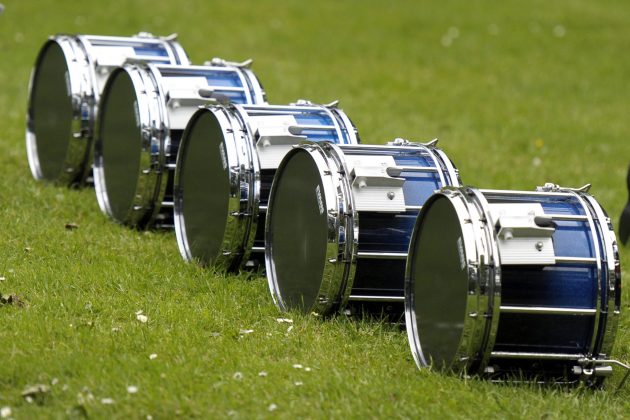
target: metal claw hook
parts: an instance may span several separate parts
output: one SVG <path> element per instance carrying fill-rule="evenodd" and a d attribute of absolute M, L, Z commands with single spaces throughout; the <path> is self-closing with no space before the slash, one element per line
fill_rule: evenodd
<path fill-rule="evenodd" d="M 559 185 L 552 183 L 546 183 L 542 186 L 537 186 L 535 191 L 544 192 L 560 192 L 565 191 L 569 192 L 586 193 L 591 189 L 592 184 L 586 184 L 581 187 L 577 188 L 563 187 Z"/>
<path fill-rule="evenodd" d="M 233 62 L 217 57 L 215 57 L 210 60 L 204 61 L 203 65 L 210 66 L 219 66 L 223 67 L 227 66 L 231 66 L 239 68 L 244 68 L 249 69 L 253 63 L 253 59 L 248 59 L 241 62 Z"/>

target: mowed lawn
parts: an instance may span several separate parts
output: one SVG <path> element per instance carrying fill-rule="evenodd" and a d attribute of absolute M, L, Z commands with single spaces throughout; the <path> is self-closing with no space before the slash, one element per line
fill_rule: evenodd
<path fill-rule="evenodd" d="M 630 384 L 615 394 L 620 372 L 600 391 L 519 385 L 500 385 L 415 368 L 404 331 L 396 326 L 337 317 L 328 321 L 296 313 L 280 314 L 273 304 L 264 277 L 252 275 L 223 276 L 182 261 L 172 232 L 137 232 L 108 221 L 100 212 L 92 189 L 72 190 L 33 181 L 28 168 L 24 143 L 25 115 L 28 78 L 38 50 L 48 35 L 60 32 L 123 35 L 146 31 L 165 35 L 176 31 L 195 64 L 216 56 L 238 61 L 250 57 L 272 103 L 287 103 L 303 97 L 321 103 L 337 99 L 356 124 L 365 143 L 383 143 L 396 137 L 425 141 L 439 136 L 441 146 L 458 165 L 464 183 L 484 188 L 531 189 L 548 181 L 571 187 L 593 183 L 591 191 L 611 215 L 615 227 L 627 196 L 625 177 L 630 159 L 630 4 L 626 1 L 497 2 L 423 1 L 134 1 L 4 0 L 6 10 L 0 17 L 0 293 L 18 296 L 21 303 L 0 305 L 0 407 L 9 407 L 15 419 L 81 417 L 108 418 L 237 417 L 373 418 L 404 417 L 453 418 L 630 418 Z M 630 299 L 626 293 L 613 357 L 630 361 Z M 44 384 L 49 390 L 29 404 L 21 395 L 25 388 Z M 621 248 L 623 277 L 630 278 L 630 247 Z M 139 310 L 149 319 L 145 324 L 137 320 Z"/>

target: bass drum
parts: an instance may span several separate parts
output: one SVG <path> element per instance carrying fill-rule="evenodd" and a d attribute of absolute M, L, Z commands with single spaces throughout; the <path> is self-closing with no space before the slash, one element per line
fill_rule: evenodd
<path fill-rule="evenodd" d="M 30 79 L 27 118 L 26 143 L 28 160 L 33 177 L 38 180 L 54 181 L 63 185 L 81 185 L 91 181 L 93 130 L 102 88 L 111 71 L 128 60 L 177 65 L 188 65 L 189 61 L 185 52 L 173 36 L 163 38 L 142 33 L 132 37 L 117 37 L 86 35 L 57 35 L 50 38 L 40 50 Z"/>
<path fill-rule="evenodd" d="M 531 380 L 547 382 L 575 382 L 583 380 L 590 384 L 597 383 L 612 372 L 610 357 L 619 317 L 620 301 L 620 267 L 615 237 L 610 221 L 601 207 L 584 189 L 574 190 L 547 184 L 534 192 L 485 190 L 469 188 L 446 188 L 429 199 L 420 213 L 411 239 L 405 287 L 405 308 L 408 337 L 416 363 L 421 367 L 430 365 L 467 374 L 480 374 L 496 380 Z"/>
<path fill-rule="evenodd" d="M 176 158 L 183 131 L 191 117 L 199 107 L 211 103 L 238 103 L 242 104 L 265 103 L 265 94 L 257 78 L 249 68 L 251 60 L 239 64 L 216 59 L 206 66 L 184 66 L 141 64 L 127 64 L 112 73 L 103 91 L 102 105 L 97 118 L 95 140 L 94 179 L 97 198 L 102 211 L 116 221 L 139 228 L 152 227 L 173 228 L 173 186 Z"/>

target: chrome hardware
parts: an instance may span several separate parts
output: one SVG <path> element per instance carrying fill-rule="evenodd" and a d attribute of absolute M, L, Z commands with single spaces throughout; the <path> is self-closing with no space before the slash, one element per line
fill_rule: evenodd
<path fill-rule="evenodd" d="M 584 357 L 577 360 L 577 362 L 582 370 L 581 374 L 591 375 L 600 376 L 610 376 L 612 373 L 612 366 L 606 366 L 612 364 L 621 367 L 627 371 L 623 378 L 619 384 L 616 391 L 619 391 L 623 386 L 630 375 L 630 365 L 621 362 L 615 359 L 597 359 Z M 574 373 L 577 369 L 574 366 Z"/>
<path fill-rule="evenodd" d="M 539 314 L 575 315 L 591 316 L 596 314 L 596 309 L 568 308 L 552 307 L 540 307 L 518 306 L 505 306 L 500 306 L 501 313 L 516 313 Z"/>
<path fill-rule="evenodd" d="M 407 253 L 385 252 L 368 252 L 360 251 L 356 253 L 358 258 L 367 259 L 401 259 L 403 260 L 407 258 Z"/>
<path fill-rule="evenodd" d="M 489 208 L 496 226 L 499 251 L 502 263 L 508 265 L 535 264 L 555 264 L 556 260 L 552 238 L 555 231 L 555 226 L 550 218 L 545 216 L 542 206 L 537 203 L 523 203 L 521 204 L 490 204 Z"/>
<path fill-rule="evenodd" d="M 198 95 L 204 98 L 213 98 L 214 92 L 214 90 L 207 88 L 202 88 L 198 89 Z"/>
<path fill-rule="evenodd" d="M 352 186 L 354 192 L 355 206 L 358 211 L 368 211 L 401 212 L 405 211 L 405 200 L 402 186 L 405 182 L 404 178 L 391 177 L 387 172 L 388 165 L 393 158 L 388 156 L 386 160 L 380 159 L 362 161 L 358 160 L 354 161 L 354 168 L 351 170 Z M 382 201 L 383 194 L 385 194 L 389 201 Z M 367 166 L 361 166 L 365 162 Z"/>
<path fill-rule="evenodd" d="M 330 109 L 333 108 L 338 108 L 339 102 L 339 100 L 335 100 L 327 104 L 324 104 L 323 106 Z"/>
<path fill-rule="evenodd" d="M 291 103 L 291 105 L 298 106 L 312 106 L 315 104 L 311 101 L 306 99 L 299 99 L 295 101 L 297 102 Z"/>
<path fill-rule="evenodd" d="M 218 57 L 215 57 L 210 60 L 203 63 L 206 66 L 212 66 L 225 67 L 230 66 L 245 69 L 250 69 L 253 63 L 253 59 L 247 59 L 242 62 L 234 62 L 228 61 Z"/>
<path fill-rule="evenodd" d="M 395 138 L 394 140 L 388 143 L 388 145 L 398 146 L 413 147 L 424 147 L 433 148 L 437 147 L 438 137 L 433 139 L 428 142 L 415 142 L 411 141 L 401 138 Z"/>
<path fill-rule="evenodd" d="M 349 295 L 349 301 L 356 301 L 377 302 L 404 302 L 404 296 L 384 296 L 362 295 Z"/>
<path fill-rule="evenodd" d="M 367 167 L 362 167 L 356 166 L 352 171 L 351 175 L 354 179 L 352 185 L 359 188 L 364 188 L 372 186 L 375 187 L 402 187 L 405 181 L 403 178 L 399 178 L 393 177 L 387 174 L 387 169 L 382 167 L 375 167 L 371 166 Z"/>
<path fill-rule="evenodd" d="M 434 167 L 419 167 L 391 166 L 386 169 L 388 175 L 393 177 L 397 177 L 401 176 L 402 172 L 424 173 L 429 172 L 438 172 L 438 168 Z"/>
<path fill-rule="evenodd" d="M 592 184 L 586 184 L 581 187 L 577 188 L 562 187 L 556 184 L 550 183 L 546 183 L 542 186 L 537 186 L 536 189 L 537 192 L 566 192 L 587 193 L 590 189 Z"/>
<path fill-rule="evenodd" d="M 292 125 L 288 127 L 288 131 L 292 134 L 297 135 L 301 134 L 305 131 L 309 130 L 310 131 L 328 131 L 336 129 L 336 127 L 331 125 L 327 126 L 307 125 Z"/>

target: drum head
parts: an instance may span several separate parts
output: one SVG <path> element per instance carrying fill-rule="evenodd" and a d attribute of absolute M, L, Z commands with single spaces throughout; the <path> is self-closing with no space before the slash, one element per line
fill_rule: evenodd
<path fill-rule="evenodd" d="M 39 56 L 33 76 L 29 108 L 29 128 L 34 135 L 36 156 L 28 156 L 38 161 L 30 163 L 39 167 L 38 174 L 48 180 L 56 180 L 63 170 L 71 136 L 71 126 L 73 118 L 72 103 L 69 84 L 70 80 L 66 58 L 62 49 L 58 43 L 50 41 L 44 46 Z"/>
<path fill-rule="evenodd" d="M 106 197 L 100 197 L 106 200 L 108 211 L 112 217 L 120 221 L 126 220 L 135 196 L 140 169 L 140 160 L 142 148 L 142 143 L 137 96 L 132 80 L 128 73 L 123 70 L 113 72 L 104 90 L 99 118 L 99 139 L 102 171 Z"/>
<path fill-rule="evenodd" d="M 178 158 L 178 181 L 177 214 L 178 222 L 177 233 L 180 238 L 180 246 L 184 245 L 186 257 L 197 260 L 203 264 L 211 264 L 221 251 L 229 213 L 230 185 L 223 129 L 214 114 L 204 109 L 194 115 L 187 128 L 181 143 Z"/>
<path fill-rule="evenodd" d="M 439 195 L 428 201 L 421 212 L 412 241 L 408 272 L 411 296 L 407 296 L 407 311 L 411 311 L 415 314 L 414 337 L 410 337 L 412 348 L 422 365 L 432 364 L 439 368 L 450 368 L 458 354 L 465 322 L 468 293 L 468 280 L 466 258 L 460 221 L 452 202 L 446 197 Z"/>
<path fill-rule="evenodd" d="M 314 160 L 306 150 L 296 148 L 282 163 L 274 180 L 270 205 L 267 217 L 267 232 L 266 239 L 271 239 L 267 270 L 271 287 L 284 309 L 299 309 L 305 312 L 310 312 L 317 301 L 320 291 L 326 258 L 328 230 L 325 197 L 320 172 Z"/>

